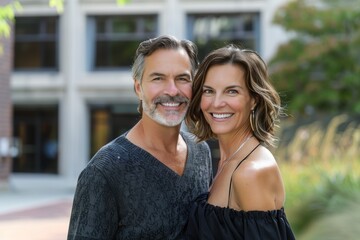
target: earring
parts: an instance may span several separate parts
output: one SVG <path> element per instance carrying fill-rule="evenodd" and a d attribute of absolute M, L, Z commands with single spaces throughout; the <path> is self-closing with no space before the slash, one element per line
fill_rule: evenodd
<path fill-rule="evenodd" d="M 250 119 L 250 125 L 253 132 L 254 132 L 255 118 L 254 109 L 251 110 Z"/>

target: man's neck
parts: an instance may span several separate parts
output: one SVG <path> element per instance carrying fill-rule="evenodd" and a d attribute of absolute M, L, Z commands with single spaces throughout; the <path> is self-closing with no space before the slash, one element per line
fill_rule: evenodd
<path fill-rule="evenodd" d="M 153 150 L 169 152 L 176 153 L 178 145 L 181 140 L 180 134 L 180 126 L 168 127 L 160 124 L 156 122 L 151 119 L 143 118 L 129 131 L 127 138 L 136 145 L 140 146 L 146 150 Z"/>
<path fill-rule="evenodd" d="M 159 124 L 151 119 L 145 119 L 143 118 L 130 130 L 127 136 L 128 140 L 134 144 L 148 152 L 157 159 L 177 174 L 181 176 L 183 174 L 187 157 L 187 146 L 183 138 L 179 134 L 180 130 L 180 126 L 171 127 L 167 127 Z"/>

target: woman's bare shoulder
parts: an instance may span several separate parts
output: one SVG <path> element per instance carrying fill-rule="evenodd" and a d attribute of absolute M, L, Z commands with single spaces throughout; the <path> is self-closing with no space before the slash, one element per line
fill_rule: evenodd
<path fill-rule="evenodd" d="M 275 199 L 282 199 L 284 195 L 284 190 L 281 175 L 276 161 L 272 153 L 267 148 L 260 146 L 247 160 L 243 162 L 233 174 L 232 178 L 234 191 L 236 199 L 244 210 L 268 210 L 276 208 L 278 204 L 276 204 Z"/>

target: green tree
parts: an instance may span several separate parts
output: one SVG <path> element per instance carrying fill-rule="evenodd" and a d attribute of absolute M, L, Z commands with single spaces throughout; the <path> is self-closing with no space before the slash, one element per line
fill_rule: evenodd
<path fill-rule="evenodd" d="M 6 1 L 8 2 L 4 2 L 4 5 L 0 4 L 0 54 L 4 53 L 3 52 L 3 45 L 2 40 L 4 40 L 4 38 L 9 38 L 11 33 L 12 28 L 11 25 L 13 23 L 14 19 L 14 12 L 21 9 L 21 4 L 17 1 Z"/>
<path fill-rule="evenodd" d="M 291 40 L 280 46 L 277 53 L 269 62 L 269 67 L 274 84 L 279 91 L 287 108 L 291 114 L 317 113 L 332 112 L 337 113 L 345 111 L 349 113 L 360 113 L 360 0 L 296 0 L 290 2 L 278 9 L 273 20 L 275 24 L 281 25 L 285 30 L 292 34 Z"/>

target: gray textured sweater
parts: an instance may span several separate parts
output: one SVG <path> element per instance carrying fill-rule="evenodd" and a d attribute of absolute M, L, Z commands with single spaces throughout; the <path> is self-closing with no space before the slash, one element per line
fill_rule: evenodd
<path fill-rule="evenodd" d="M 79 177 L 73 204 L 68 235 L 68 239 L 107 239 L 180 239 L 189 214 L 191 202 L 201 193 L 207 192 L 212 178 L 212 169 L 209 148 L 205 142 L 196 144 L 192 135 L 186 132 L 181 133 L 188 146 L 188 154 L 184 172 L 182 177 L 167 167 L 147 152 L 131 143 L 122 135 L 102 148 L 93 158 L 82 172 Z"/>

